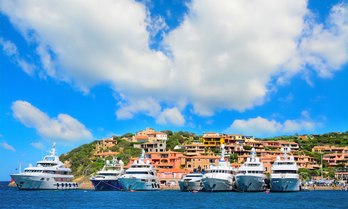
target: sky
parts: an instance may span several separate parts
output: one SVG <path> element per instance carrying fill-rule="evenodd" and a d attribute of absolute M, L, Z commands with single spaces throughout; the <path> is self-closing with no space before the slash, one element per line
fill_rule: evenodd
<path fill-rule="evenodd" d="M 8 180 L 11 173 L 15 172 L 21 162 L 23 167 L 40 159 L 47 154 L 53 142 L 57 142 L 57 153 L 63 154 L 80 145 L 103 138 L 141 130 L 151 127 L 157 130 L 189 131 L 198 134 L 209 132 L 252 135 L 257 138 L 310 133 L 343 132 L 348 130 L 348 98 L 346 94 L 348 77 L 348 0 L 264 0 L 260 1 L 230 0 L 146 0 L 142 1 L 122 0 L 115 1 L 79 0 L 12 0 L 0 0 L 0 180 Z"/>

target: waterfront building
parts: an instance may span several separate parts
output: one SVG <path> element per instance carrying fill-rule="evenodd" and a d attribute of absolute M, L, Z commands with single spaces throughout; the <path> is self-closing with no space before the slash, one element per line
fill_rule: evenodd
<path fill-rule="evenodd" d="M 214 165 L 218 164 L 218 162 L 220 158 L 219 156 L 211 155 L 206 155 L 204 156 L 200 155 L 202 156 L 197 156 L 187 157 L 183 158 L 185 159 L 184 169 L 188 170 L 193 171 L 194 168 L 198 168 L 199 167 L 203 169 L 208 169 L 211 164 L 215 164 Z"/>
<path fill-rule="evenodd" d="M 323 156 L 323 160 L 324 162 L 326 161 L 329 167 L 333 167 L 337 166 L 341 164 L 341 165 L 348 166 L 348 153 L 339 153 L 335 152 L 337 153 L 328 154 L 324 154 Z"/>

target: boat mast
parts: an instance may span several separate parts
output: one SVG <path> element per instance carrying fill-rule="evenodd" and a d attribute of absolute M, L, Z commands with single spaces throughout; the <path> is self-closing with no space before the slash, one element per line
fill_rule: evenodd
<path fill-rule="evenodd" d="M 321 156 L 321 179 L 323 179 L 323 154 L 321 153 L 320 152 Z"/>

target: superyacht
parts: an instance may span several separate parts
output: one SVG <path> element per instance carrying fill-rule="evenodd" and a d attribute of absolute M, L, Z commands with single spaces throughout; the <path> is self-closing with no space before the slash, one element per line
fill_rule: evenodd
<path fill-rule="evenodd" d="M 112 161 L 107 160 L 105 165 L 104 166 L 101 171 L 98 171 L 96 176 L 95 176 L 90 179 L 96 191 L 118 191 L 122 189 L 122 187 L 118 179 L 124 172 L 123 168 L 124 164 L 122 160 L 117 160 L 117 158 L 113 157 Z"/>
<path fill-rule="evenodd" d="M 158 177 L 156 176 L 156 172 L 149 161 L 144 162 L 145 158 L 145 152 L 143 149 L 142 152 L 140 159 L 137 161 L 135 160 L 129 169 L 127 169 L 123 175 L 119 178 L 119 180 L 122 186 L 123 190 L 128 191 L 155 191 L 160 189 L 160 186 Z"/>
<path fill-rule="evenodd" d="M 301 183 L 299 179 L 298 171 L 298 167 L 295 161 L 293 156 L 288 156 L 287 154 L 291 151 L 289 147 L 283 147 L 285 148 L 281 148 L 282 156 L 277 156 L 276 160 L 272 166 L 271 168 L 270 185 L 270 191 L 281 192 L 291 192 L 300 191 L 300 185 Z"/>
<path fill-rule="evenodd" d="M 222 143 L 221 148 L 221 157 L 218 163 L 218 165 L 210 165 L 208 170 L 207 168 L 207 173 L 203 175 L 202 181 L 203 185 L 203 189 L 204 191 L 213 192 L 233 191 L 234 181 L 234 174 L 235 168 L 231 167 L 229 163 L 225 161 L 224 157 L 225 153 L 224 145 Z"/>
<path fill-rule="evenodd" d="M 203 172 L 199 169 L 198 170 L 194 169 L 194 171 L 190 173 L 183 177 L 178 181 L 179 185 L 181 191 L 191 191 L 195 192 L 200 191 L 203 189 L 203 185 L 202 180 L 203 176 Z"/>
<path fill-rule="evenodd" d="M 251 154 L 238 170 L 238 172 L 235 177 L 236 179 L 236 190 L 238 191 L 249 192 L 253 192 L 264 191 L 265 189 L 265 178 L 266 180 L 265 169 L 263 165 L 263 164 L 256 155 L 256 153 L 255 148 L 252 148 Z"/>
<path fill-rule="evenodd" d="M 36 166 L 29 165 L 29 167 L 25 168 L 24 171 L 17 174 L 12 174 L 11 176 L 20 190 L 35 190 L 44 189 L 48 190 L 67 189 L 77 189 L 79 185 L 71 180 L 75 177 L 71 173 L 71 168 L 66 168 L 56 155 L 56 144 L 53 142 L 53 146 L 49 154 L 41 160 L 37 162 Z"/>

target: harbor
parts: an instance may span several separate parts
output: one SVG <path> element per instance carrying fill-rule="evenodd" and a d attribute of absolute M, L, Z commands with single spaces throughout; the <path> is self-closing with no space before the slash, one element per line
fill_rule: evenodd
<path fill-rule="evenodd" d="M 38 160 L 35 165 L 30 165 L 17 173 L 11 174 L 12 182 L 19 190 L 60 190 L 75 189 L 103 191 L 139 191 L 180 190 L 186 192 L 292 192 L 320 190 L 347 190 L 344 172 L 340 170 L 341 175 L 334 178 L 332 174 L 323 171 L 323 155 L 319 167 L 314 160 L 303 161 L 304 157 L 296 158 L 296 154 L 303 152 L 297 143 L 284 141 L 269 141 L 256 139 L 252 136 L 230 134 L 206 133 L 195 141 L 174 146 L 174 151 L 167 147 L 168 135 L 164 132 L 157 132 L 151 128 L 147 128 L 130 137 L 114 137 L 100 140 L 84 146 L 92 148 L 89 159 L 79 159 L 80 162 L 91 162 L 84 168 L 70 159 L 78 159 L 80 152 L 75 152 L 64 154 L 59 157 L 56 153 L 56 143 L 54 143 L 48 155 L 44 156 L 42 160 Z M 328 147 L 337 154 L 337 150 L 341 150 L 344 157 L 348 147 Z M 328 148 L 324 146 L 316 146 L 311 150 L 313 154 Z M 133 152 L 139 156 L 125 158 L 121 152 Z M 321 176 L 311 176 L 308 172 L 317 173 Z M 83 173 L 76 171 L 77 165 L 79 170 L 84 169 Z M 334 169 L 326 164 L 327 169 Z M 95 169 L 90 165 L 98 165 Z M 332 156 L 332 154 L 325 154 L 324 156 Z M 332 163 L 331 158 L 327 162 Z"/>

